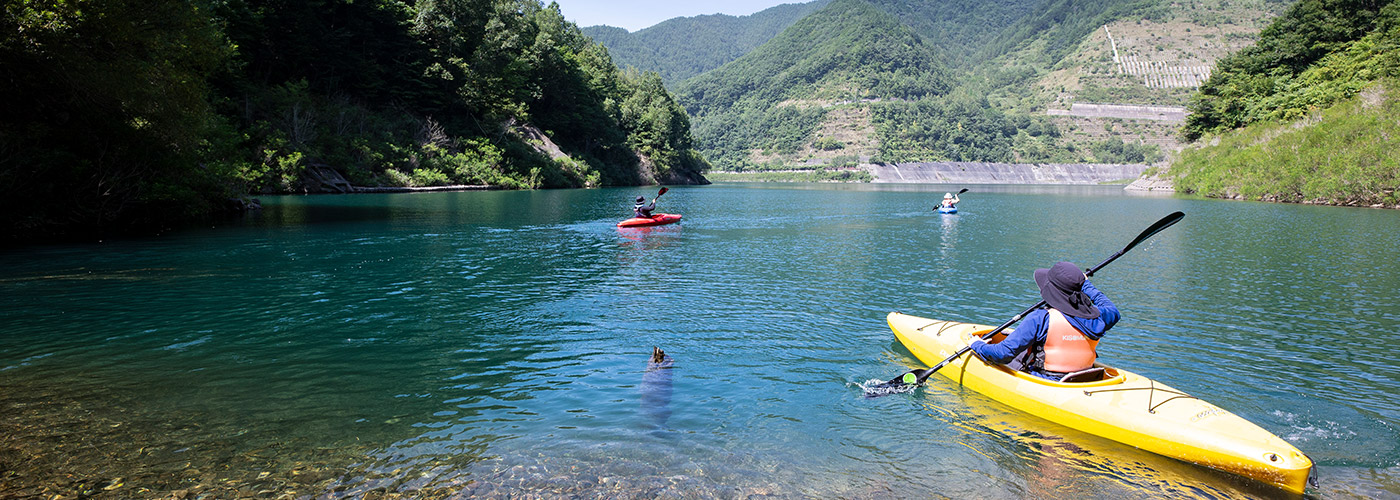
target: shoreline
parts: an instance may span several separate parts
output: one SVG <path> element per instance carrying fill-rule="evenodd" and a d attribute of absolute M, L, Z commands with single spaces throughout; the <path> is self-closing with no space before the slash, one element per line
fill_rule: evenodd
<path fill-rule="evenodd" d="M 351 186 L 349 191 L 341 193 L 323 193 L 326 194 L 382 193 L 428 192 L 484 191 L 489 190 L 505 190 L 501 187 L 489 185 L 448 185 L 446 186 L 402 187 L 379 187 Z"/>

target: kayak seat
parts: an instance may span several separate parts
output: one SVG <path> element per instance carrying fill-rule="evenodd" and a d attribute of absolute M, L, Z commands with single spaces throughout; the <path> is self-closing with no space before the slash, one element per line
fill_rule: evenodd
<path fill-rule="evenodd" d="M 1077 371 L 1066 374 L 1058 381 L 1062 383 L 1085 382 L 1089 382 L 1102 380 L 1105 372 L 1104 367 L 1093 367 L 1086 369 Z"/>

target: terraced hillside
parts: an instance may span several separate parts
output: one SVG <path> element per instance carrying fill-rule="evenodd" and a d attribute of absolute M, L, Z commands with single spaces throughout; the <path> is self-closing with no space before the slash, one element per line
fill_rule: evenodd
<path fill-rule="evenodd" d="M 1214 68 L 1216 61 L 1253 43 L 1260 32 L 1292 2 L 1283 0 L 1196 0 L 1184 3 L 1163 3 L 1134 15 L 1106 23 L 1084 38 L 1068 55 L 1024 87 L 1010 86 L 994 94 L 993 101 L 1018 112 L 1050 115 L 1066 146 L 1081 149 L 1109 141 L 1156 146 L 1163 154 L 1162 161 L 1172 157 L 1181 149 L 1179 134 L 1189 98 Z M 1025 49 L 998 57 L 994 65 L 1005 70 L 1031 65 L 1032 58 Z M 1142 107 L 1151 107 L 1155 112 L 1143 114 Z"/>
<path fill-rule="evenodd" d="M 902 0 L 836 0 L 807 15 L 752 51 L 724 65 L 672 85 L 693 119 L 700 148 L 718 170 L 778 170 L 836 168 L 871 162 L 965 161 L 1044 163 L 1161 163 L 1178 149 L 1177 135 L 1189 96 L 1210 73 L 1216 60 L 1253 42 L 1259 30 L 1286 7 L 1288 0 L 1103 0 L 1085 3 L 1076 0 L 915 2 Z M 930 91 L 907 92 L 911 75 L 932 77 Z M 869 54 L 899 54 L 899 60 L 873 56 Z"/>

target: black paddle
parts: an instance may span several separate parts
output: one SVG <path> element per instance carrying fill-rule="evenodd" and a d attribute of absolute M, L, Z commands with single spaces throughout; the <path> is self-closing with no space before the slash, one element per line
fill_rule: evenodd
<path fill-rule="evenodd" d="M 1100 269 L 1120 257 L 1140 243 L 1176 223 L 1184 217 L 1184 213 L 1178 211 L 1162 218 L 1145 230 L 1121 250 L 1091 269 L 1085 271 L 1086 276 L 1091 276 Z M 917 368 L 876 387 L 888 387 L 903 384 L 921 384 L 932 374 L 955 359 L 972 350 L 970 345 L 964 347 L 932 368 L 921 370 Z M 990 338 L 1021 319 L 1026 315 L 1047 304 L 1042 299 L 1040 302 L 1018 314 L 1006 322 L 981 337 L 985 340 Z"/>

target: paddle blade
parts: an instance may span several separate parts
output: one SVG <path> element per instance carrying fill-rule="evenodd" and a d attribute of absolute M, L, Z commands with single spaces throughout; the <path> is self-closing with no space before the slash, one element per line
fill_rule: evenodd
<path fill-rule="evenodd" d="M 966 192 L 968 192 L 969 189 L 968 188 L 964 188 L 957 192 L 959 193 L 956 194 L 962 194 Z"/>
<path fill-rule="evenodd" d="M 658 197 L 668 192 L 669 188 L 667 187 L 661 187 L 657 195 L 657 197 Z"/>
<path fill-rule="evenodd" d="M 920 381 L 923 370 L 916 369 L 905 373 L 898 377 L 897 377 L 878 385 L 884 386 L 917 385 Z"/>
<path fill-rule="evenodd" d="M 1145 230 L 1121 251 L 1125 253 L 1140 243 L 1180 221 L 1184 216 L 1183 212 L 1178 211 L 1164 217 Z"/>

